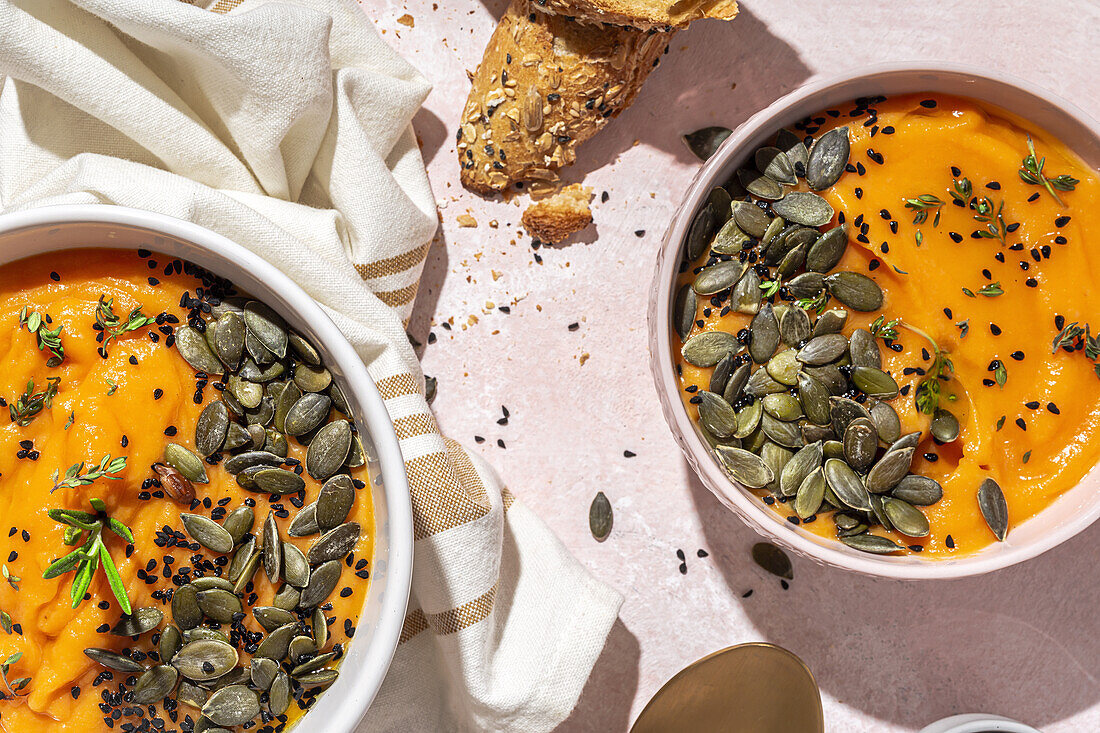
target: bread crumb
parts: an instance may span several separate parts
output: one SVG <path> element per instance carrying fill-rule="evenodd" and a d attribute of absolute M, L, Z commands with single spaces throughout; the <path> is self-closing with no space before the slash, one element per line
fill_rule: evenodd
<path fill-rule="evenodd" d="M 456 220 L 461 228 L 476 228 L 478 224 L 477 220 L 470 214 L 460 214 Z"/>
<path fill-rule="evenodd" d="M 529 234 L 543 242 L 558 243 L 588 226 L 593 221 L 589 203 L 592 197 L 592 188 L 573 183 L 553 196 L 531 204 L 522 215 L 522 223 Z"/>
<path fill-rule="evenodd" d="M 582 367 L 590 357 L 589 352 L 583 352 L 579 358 L 579 363 Z"/>
<path fill-rule="evenodd" d="M 414 18 L 409 14 L 405 14 L 398 18 L 397 17 L 397 22 L 410 28 L 414 28 Z"/>

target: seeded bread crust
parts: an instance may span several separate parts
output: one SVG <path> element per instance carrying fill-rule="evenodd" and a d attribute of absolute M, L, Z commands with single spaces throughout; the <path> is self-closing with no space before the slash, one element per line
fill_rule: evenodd
<path fill-rule="evenodd" d="M 593 218 L 589 205 L 592 195 L 592 188 L 579 184 L 572 184 L 562 189 L 559 193 L 531 204 L 522 215 L 522 222 L 527 232 L 533 237 L 543 242 L 556 244 L 588 226 L 592 222 Z"/>
<path fill-rule="evenodd" d="M 498 192 L 518 181 L 528 181 L 534 195 L 554 189 L 558 179 L 556 170 L 575 161 L 577 146 L 597 133 L 614 116 L 630 105 L 650 71 L 655 67 L 674 31 L 643 30 L 572 19 L 535 10 L 537 6 L 527 0 L 514 0 L 493 34 L 473 81 L 456 138 L 463 186 L 484 194 Z"/>
<path fill-rule="evenodd" d="M 572 17 L 580 17 L 612 24 L 630 26 L 641 29 L 659 29 L 684 28 L 693 20 L 707 18 L 729 20 L 737 16 L 738 8 L 736 0 L 682 0 L 671 4 L 666 0 L 540 0 L 535 0 L 539 8 L 545 12 Z"/>

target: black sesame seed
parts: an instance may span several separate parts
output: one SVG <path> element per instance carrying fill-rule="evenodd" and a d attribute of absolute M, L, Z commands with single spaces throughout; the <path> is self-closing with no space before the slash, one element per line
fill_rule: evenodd
<path fill-rule="evenodd" d="M 931 109 L 937 106 L 936 100 L 932 99 L 925 99 L 920 102 L 920 106 Z"/>

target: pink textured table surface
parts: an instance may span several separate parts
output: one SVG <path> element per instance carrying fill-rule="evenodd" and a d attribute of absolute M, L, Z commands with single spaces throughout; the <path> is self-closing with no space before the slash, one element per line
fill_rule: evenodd
<path fill-rule="evenodd" d="M 388 1 L 364 7 L 394 47 L 426 74 L 436 87 L 416 121 L 443 225 L 429 258 L 410 331 L 423 343 L 424 370 L 440 380 L 435 411 L 445 433 L 478 449 L 501 472 L 511 489 L 544 518 L 584 564 L 626 596 L 623 614 L 565 731 L 625 731 L 652 694 L 676 671 L 707 652 L 761 638 L 788 647 L 808 663 L 821 685 L 827 731 L 913 731 L 944 715 L 980 710 L 1014 716 L 1052 733 L 1100 730 L 1100 582 L 1095 573 L 1099 526 L 1028 564 L 978 579 L 936 584 L 875 581 L 798 562 L 789 591 L 750 562 L 748 549 L 758 537 L 718 504 L 689 471 L 661 416 L 646 360 L 645 316 L 655 252 L 672 211 L 699 164 L 685 150 L 678 135 L 708 124 L 735 126 L 758 109 L 811 78 L 883 61 L 946 59 L 1003 70 L 1047 87 L 1100 117 L 1100 62 L 1094 46 L 1100 33 L 1100 2 L 1002 0 L 996 3 L 745 0 L 735 23 L 701 22 L 679 35 L 633 106 L 587 146 L 567 177 L 595 187 L 595 224 L 563 246 L 540 249 L 541 265 L 518 224 L 524 201 L 482 200 L 460 188 L 452 135 L 469 86 L 465 70 L 475 68 L 505 0 Z M 604 544 L 593 541 L 587 527 L 588 504 L 599 489 L 607 493 L 615 509 L 615 530 Z M 456 217 L 469 213 L 479 226 L 461 229 Z M 687 555 L 687 575 L 679 573 L 678 548 Z"/>

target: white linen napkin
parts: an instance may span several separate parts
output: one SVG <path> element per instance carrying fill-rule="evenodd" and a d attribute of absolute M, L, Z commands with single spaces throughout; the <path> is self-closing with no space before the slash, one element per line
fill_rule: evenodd
<path fill-rule="evenodd" d="M 206 8 L 169 0 L 0 0 L 0 212 L 58 203 L 112 203 L 156 211 L 204 225 L 249 248 L 285 271 L 320 302 L 362 356 L 382 393 L 398 431 L 412 489 L 416 538 L 413 592 L 402 638 L 386 682 L 361 729 L 402 731 L 471 730 L 549 731 L 572 709 L 618 611 L 620 596 L 588 575 L 544 525 L 518 502 L 484 463 L 441 435 L 423 396 L 423 376 L 403 330 L 438 219 L 410 121 L 431 89 L 423 77 L 383 43 L 364 13 L 352 0 L 206 1 Z"/>

